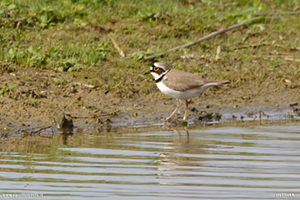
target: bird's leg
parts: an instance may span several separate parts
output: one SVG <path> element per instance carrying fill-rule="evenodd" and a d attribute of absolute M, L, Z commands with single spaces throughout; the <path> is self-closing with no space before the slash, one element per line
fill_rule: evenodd
<path fill-rule="evenodd" d="M 165 121 L 170 121 L 170 120 L 178 110 L 181 105 L 180 100 L 179 102 L 179 98 L 177 101 L 177 107 L 176 108 L 169 117 L 166 118 Z"/>
<path fill-rule="evenodd" d="M 183 119 L 184 120 L 188 119 L 187 118 L 188 111 L 188 107 L 189 101 L 187 100 L 185 100 L 186 106 L 185 113 Z"/>

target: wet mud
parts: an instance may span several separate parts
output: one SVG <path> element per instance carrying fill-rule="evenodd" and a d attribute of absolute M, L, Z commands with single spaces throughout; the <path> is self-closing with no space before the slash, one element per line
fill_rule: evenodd
<path fill-rule="evenodd" d="M 300 107 L 295 96 L 291 95 L 288 101 L 286 96 L 294 91 L 286 91 L 284 95 L 280 94 L 267 94 L 250 98 L 240 98 L 241 91 L 237 89 L 219 88 L 210 90 L 200 97 L 193 99 L 194 103 L 189 106 L 189 116 L 186 122 L 182 120 L 184 112 L 183 106 L 177 115 L 173 117 L 171 124 L 160 121 L 170 114 L 176 106 L 175 100 L 167 97 L 160 93 L 153 82 L 153 88 L 148 95 L 137 95 L 136 97 L 128 98 L 121 97 L 115 92 L 101 90 L 97 85 L 91 85 L 79 81 L 81 76 L 75 72 L 73 73 L 55 73 L 50 70 L 17 69 L 13 68 L 9 70 L 5 69 L 2 73 L 1 78 L 2 85 L 0 103 L 0 120 L 1 138 L 6 138 L 12 136 L 30 136 L 44 134 L 57 134 L 60 130 L 65 128 L 70 129 L 76 133 L 84 133 L 88 130 L 96 128 L 98 132 L 118 130 L 126 131 L 140 127 L 145 127 L 160 128 L 165 125 L 180 126 L 201 126 L 209 124 L 228 123 L 234 125 L 238 123 L 266 121 L 272 122 L 280 120 L 294 120 L 299 118 L 300 114 Z"/>

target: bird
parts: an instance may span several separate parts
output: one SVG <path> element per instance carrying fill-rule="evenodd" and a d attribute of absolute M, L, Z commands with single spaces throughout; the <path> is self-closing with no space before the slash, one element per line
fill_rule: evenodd
<path fill-rule="evenodd" d="M 164 119 L 166 121 L 170 121 L 175 114 L 178 110 L 180 108 L 181 104 L 180 100 L 185 100 L 186 107 L 184 116 L 182 120 L 187 120 L 189 99 L 193 98 L 198 97 L 208 88 L 212 86 L 217 86 L 230 83 L 230 80 L 207 80 L 200 77 L 194 74 L 183 71 L 172 69 L 167 65 L 161 62 L 156 62 L 149 68 L 151 69 L 143 74 L 151 74 L 155 81 L 157 86 L 161 92 L 170 97 L 177 99 L 177 106 L 170 116 Z"/>

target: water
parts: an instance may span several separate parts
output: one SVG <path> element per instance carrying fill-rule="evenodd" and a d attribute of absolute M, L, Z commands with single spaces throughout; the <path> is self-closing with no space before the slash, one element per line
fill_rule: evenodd
<path fill-rule="evenodd" d="M 2 151 L 0 155 L 0 198 L 9 199 L 16 197 L 23 199 L 153 199 L 285 199 L 300 199 L 300 125 L 296 124 L 289 125 L 246 127 L 226 127 L 192 130 L 186 132 L 183 128 L 178 131 L 162 131 L 135 133 L 123 133 L 77 134 L 67 137 L 63 136 L 43 137 L 30 137 L 22 138 L 12 137 L 1 143 Z"/>

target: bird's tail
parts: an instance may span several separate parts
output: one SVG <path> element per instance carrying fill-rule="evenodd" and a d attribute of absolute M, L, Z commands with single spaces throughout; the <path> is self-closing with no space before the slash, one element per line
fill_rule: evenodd
<path fill-rule="evenodd" d="M 228 80 L 218 80 L 214 81 L 206 81 L 205 85 L 216 86 L 225 84 L 229 84 L 231 82 Z"/>

